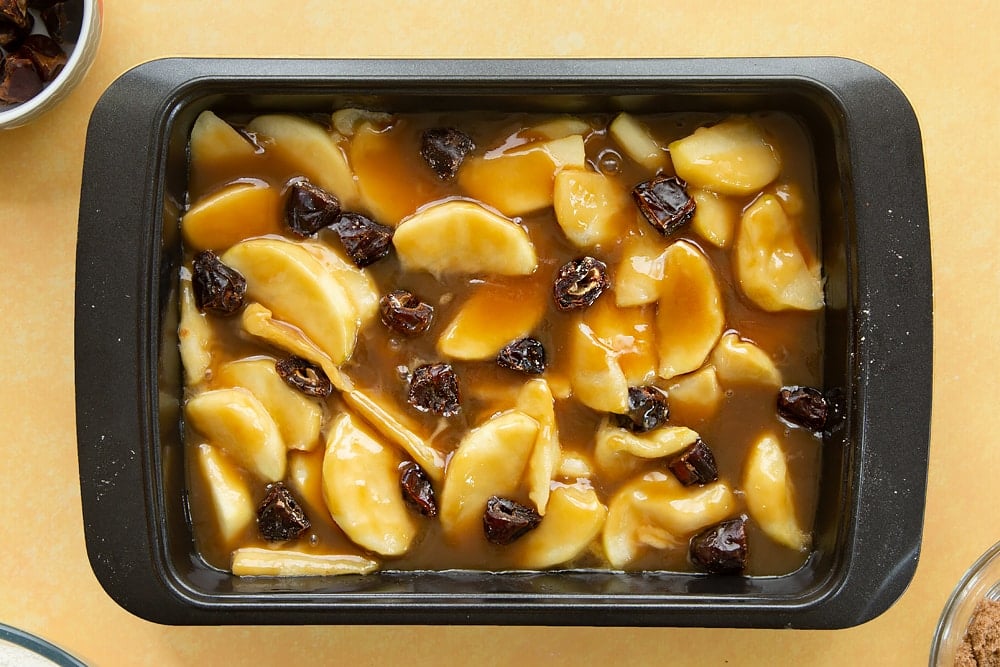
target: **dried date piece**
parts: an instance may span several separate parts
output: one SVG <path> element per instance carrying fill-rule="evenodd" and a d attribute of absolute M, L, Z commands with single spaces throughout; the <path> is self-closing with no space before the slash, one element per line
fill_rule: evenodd
<path fill-rule="evenodd" d="M 67 61 L 67 55 L 55 40 L 41 34 L 33 34 L 26 38 L 18 51 L 30 59 L 44 82 L 50 82 L 62 71 Z"/>
<path fill-rule="evenodd" d="M 385 257 L 390 252 L 393 229 L 389 227 L 378 223 L 358 213 L 344 213 L 332 227 L 337 234 L 348 255 L 359 268 L 364 268 Z"/>
<path fill-rule="evenodd" d="M 341 212 L 341 205 L 336 196 L 317 186 L 308 181 L 296 181 L 289 189 L 285 205 L 284 218 L 287 227 L 297 236 L 305 238 L 313 235 L 321 229 L 335 223 L 339 220 Z"/>
<path fill-rule="evenodd" d="M 452 180 L 455 176 L 466 155 L 475 149 L 475 144 L 469 136 L 454 128 L 444 127 L 426 129 L 422 134 L 420 154 L 439 177 L 444 180 Z"/>
<path fill-rule="evenodd" d="M 607 274 L 607 267 L 605 263 L 592 257 L 586 256 L 571 261 L 562 266 L 558 271 L 554 283 L 553 292 L 556 304 L 560 310 L 565 311 L 586 308 L 592 305 L 611 284 Z"/>
<path fill-rule="evenodd" d="M 297 356 L 292 356 L 276 362 L 275 368 L 280 377 L 291 387 L 309 396 L 325 398 L 331 395 L 333 389 L 332 384 L 327 375 L 319 366 L 307 360 Z"/>
<path fill-rule="evenodd" d="M 421 412 L 430 412 L 441 416 L 448 417 L 458 414 L 461 410 L 458 378 L 450 364 L 438 363 L 419 366 L 413 371 L 410 381 L 407 402 Z"/>
<path fill-rule="evenodd" d="M 29 35 L 34 25 L 34 16 L 28 12 L 26 0 L 0 0 L 0 47 L 10 50 L 16 49 L 24 38 Z"/>
<path fill-rule="evenodd" d="M 258 529 L 262 537 L 269 541 L 283 541 L 295 539 L 311 527 L 311 523 L 301 507 L 288 489 L 281 481 L 267 485 L 265 497 L 257 508 L 257 517 Z"/>
<path fill-rule="evenodd" d="M 55 3 L 41 12 L 41 17 L 51 37 L 60 42 L 75 42 L 78 38 L 82 28 L 83 20 L 83 2 L 76 0 L 68 0 Z"/>
<path fill-rule="evenodd" d="M 43 87 L 43 81 L 31 60 L 20 52 L 6 56 L 2 61 L 2 69 L 0 69 L 0 104 L 17 104 L 27 101 L 39 93 Z"/>
<path fill-rule="evenodd" d="M 792 423 L 806 428 L 817 433 L 822 432 L 827 423 L 829 412 L 828 402 L 821 391 L 812 387 L 788 386 L 780 389 L 777 399 L 777 411 L 780 417 Z"/>
<path fill-rule="evenodd" d="M 683 485 L 688 486 L 696 484 L 702 485 L 718 480 L 718 469 L 713 453 L 706 443 L 699 439 L 669 461 L 668 467 L 674 475 Z"/>
<path fill-rule="evenodd" d="M 661 174 L 646 182 L 641 183 L 633 189 L 632 196 L 640 211 L 650 224 L 663 235 L 670 235 L 690 221 L 695 212 L 696 204 L 686 190 L 686 182 L 676 177 L 668 177 Z"/>
<path fill-rule="evenodd" d="M 656 428 L 667 421 L 669 417 L 669 408 L 666 395 L 659 387 L 649 386 L 628 387 L 628 411 L 625 415 L 619 414 L 613 415 L 613 419 L 618 426 L 636 433 L 643 433 Z"/>
<path fill-rule="evenodd" d="M 507 369 L 533 375 L 543 374 L 547 366 L 547 358 L 545 350 L 541 342 L 531 337 L 526 337 L 510 343 L 500 350 L 496 359 L 498 365 Z"/>
<path fill-rule="evenodd" d="M 506 546 L 538 526 L 542 518 L 535 510 L 509 499 L 496 496 L 491 496 L 488 501 L 483 519 L 484 532 L 487 540 L 493 544 Z"/>
<path fill-rule="evenodd" d="M 417 463 L 410 461 L 402 467 L 400 480 L 404 500 L 422 515 L 428 517 L 436 517 L 438 510 L 435 495 L 430 479 L 424 470 Z"/>
<path fill-rule="evenodd" d="M 201 251 L 194 257 L 192 284 L 197 307 L 204 312 L 209 312 L 220 315 L 231 315 L 239 311 L 244 304 L 246 289 L 246 280 L 240 272 L 226 265 L 211 251 Z"/>
<path fill-rule="evenodd" d="M 416 336 L 422 334 L 428 330 L 433 320 L 434 308 L 411 293 L 405 290 L 394 290 L 380 299 L 380 310 L 382 323 L 393 331 L 408 336 Z"/>
<path fill-rule="evenodd" d="M 740 517 L 735 519 L 724 521 L 703 531 L 692 537 L 689 543 L 689 555 L 692 562 L 712 574 L 740 574 L 745 571 L 748 561 L 748 548 L 745 517 Z"/>

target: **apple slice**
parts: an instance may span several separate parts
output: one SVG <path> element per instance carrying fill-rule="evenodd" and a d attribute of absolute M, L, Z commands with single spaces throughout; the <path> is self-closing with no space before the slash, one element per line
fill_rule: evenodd
<path fill-rule="evenodd" d="M 241 241 L 252 237 L 281 232 L 280 195 L 276 190 L 263 183 L 251 183 L 239 182 L 228 186 L 196 202 L 181 219 L 181 228 L 184 242 L 190 250 L 211 250 L 222 251 Z"/>
<path fill-rule="evenodd" d="M 247 529 L 254 521 L 256 517 L 254 504 L 249 486 L 236 468 L 225 456 L 222 452 L 207 444 L 201 444 L 194 449 L 195 469 L 199 471 L 209 498 L 219 536 L 227 546 L 231 546 Z"/>
<path fill-rule="evenodd" d="M 406 270 L 426 270 L 438 277 L 451 273 L 514 275 L 525 275 L 533 273 L 538 263 L 534 247 L 526 231 L 516 223 L 488 210 L 475 202 L 452 200 L 423 209 L 405 220 L 397 227 L 393 239 L 398 257 Z"/>
<path fill-rule="evenodd" d="M 669 149 L 676 174 L 691 186 L 700 187 L 722 194 L 745 196 L 759 191 L 777 178 L 781 169 L 781 162 L 774 148 L 768 143 L 760 126 L 750 118 L 739 117 L 725 120 L 712 126 L 699 128 L 689 136 L 671 143 Z"/>
<path fill-rule="evenodd" d="M 554 407 L 554 398 L 546 380 L 542 377 L 528 381 L 524 384 L 517 398 L 517 408 L 538 422 L 539 430 L 527 467 L 527 477 L 529 489 L 529 497 L 534 503 L 539 514 L 545 516 L 550 494 L 552 480 L 561 457 L 561 450 Z"/>
<path fill-rule="evenodd" d="M 204 381 L 212 359 L 212 342 L 213 336 L 211 326 L 205 314 L 198 309 L 195 301 L 190 274 L 185 274 L 180 278 L 180 320 L 178 328 L 179 349 L 188 388 L 193 387 Z"/>
<path fill-rule="evenodd" d="M 656 172 L 662 169 L 668 162 L 667 154 L 655 139 L 647 126 L 632 115 L 622 112 L 613 120 L 608 129 L 609 134 L 628 157 L 652 172 Z"/>
<path fill-rule="evenodd" d="M 695 212 L 691 220 L 691 228 L 705 240 L 720 248 L 726 248 L 732 244 L 739 216 L 739 207 L 727 197 L 707 190 L 692 187 L 689 192 L 696 205 Z"/>
<path fill-rule="evenodd" d="M 253 547 L 245 547 L 234 550 L 230 567 L 234 575 L 239 576 L 291 577 L 298 576 L 329 576 L 349 574 L 367 574 L 376 570 L 379 566 L 378 561 L 357 554 L 319 554 L 282 549 L 278 550 Z"/>
<path fill-rule="evenodd" d="M 639 233 L 627 237 L 623 243 L 622 258 L 614 274 L 614 291 L 616 304 L 620 307 L 638 306 L 655 303 L 660 297 L 660 284 L 663 278 L 667 244 L 663 237 L 654 233 Z"/>
<path fill-rule="evenodd" d="M 206 438 L 210 444 L 221 448 L 243 467 L 263 480 L 271 482 L 283 479 L 286 469 L 286 449 L 278 427 L 261 402 L 247 390 L 240 388 L 227 388 L 200 393 L 189 399 L 185 407 L 187 423 Z"/>
<path fill-rule="evenodd" d="M 594 451 L 595 463 L 602 474 L 613 479 L 620 479 L 638 469 L 641 459 L 649 460 L 667 457 L 677 453 L 698 440 L 698 433 L 689 428 L 680 426 L 666 426 L 641 434 L 635 433 L 614 425 L 605 417 L 597 431 Z"/>
<path fill-rule="evenodd" d="M 231 126 L 211 111 L 206 110 L 199 114 L 192 128 L 189 146 L 191 171 L 211 171 L 223 164 L 248 159 L 254 155 L 256 150 L 252 143 Z"/>
<path fill-rule="evenodd" d="M 810 546 L 810 536 L 801 527 L 795 515 L 794 487 L 789 475 L 785 455 L 776 437 L 768 432 L 760 437 L 752 446 L 745 461 L 742 485 L 749 515 L 772 540 L 796 551 L 804 551 Z"/>
<path fill-rule="evenodd" d="M 528 569 L 542 569 L 568 562 L 580 555 L 600 533 L 607 515 L 607 509 L 600 501 L 595 491 L 587 485 L 560 485 L 553 490 L 549 503 L 549 510 L 544 519 L 537 527 L 515 543 L 512 548 L 516 562 L 522 567 Z"/>
<path fill-rule="evenodd" d="M 675 377 L 672 382 L 667 388 L 671 414 L 684 423 L 691 423 L 695 421 L 709 418 L 717 412 L 722 403 L 724 397 L 717 373 L 713 366 L 709 365 L 701 368 L 695 372 Z"/>
<path fill-rule="evenodd" d="M 628 392 L 628 381 L 618 361 L 619 352 L 600 338 L 590 326 L 581 320 L 569 329 L 568 345 L 569 349 L 570 379 L 573 393 L 580 402 L 596 411 L 623 414 L 627 412 Z"/>
<path fill-rule="evenodd" d="M 262 304 L 278 318 L 298 327 L 338 365 L 352 355 L 360 323 L 357 312 L 346 291 L 331 273 L 324 268 L 323 264 L 299 244 L 283 240 L 267 238 L 244 241 L 230 248 L 221 258 L 224 263 L 241 272 L 247 281 L 247 294 L 249 298 Z"/>
<path fill-rule="evenodd" d="M 539 324 L 544 314 L 549 295 L 538 289 L 516 289 L 509 285 L 488 283 L 478 287 L 460 306 L 456 314 L 441 334 L 437 344 L 438 352 L 453 359 L 470 360 L 481 360 L 494 359 L 502 348 L 511 342 L 530 335 Z"/>
<path fill-rule="evenodd" d="M 728 332 L 720 340 L 711 355 L 711 361 L 717 372 L 719 380 L 727 384 L 759 384 L 776 388 L 782 385 L 781 373 L 767 353 L 752 342 L 744 340 L 735 332 Z"/>
<path fill-rule="evenodd" d="M 556 174 L 554 184 L 554 207 L 557 221 L 567 238 L 579 248 L 588 249 L 594 246 L 611 244 L 626 236 L 634 219 L 634 207 L 628 194 L 617 182 L 600 173 L 575 169 L 563 169 Z"/>
<path fill-rule="evenodd" d="M 360 318 L 362 326 L 368 324 L 378 315 L 380 294 L 369 269 L 357 267 L 342 250 L 318 241 L 302 241 L 298 244 L 319 260 L 336 279 L 344 289 Z"/>

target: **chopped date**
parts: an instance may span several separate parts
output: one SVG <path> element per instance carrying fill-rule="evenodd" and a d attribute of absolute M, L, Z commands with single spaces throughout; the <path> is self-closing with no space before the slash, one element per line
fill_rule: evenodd
<path fill-rule="evenodd" d="M 669 461 L 668 466 L 672 473 L 683 485 L 688 486 L 696 484 L 702 485 L 718 480 L 718 469 L 713 453 L 706 443 L 699 439 Z"/>
<path fill-rule="evenodd" d="M 325 398 L 332 394 L 333 386 L 326 373 L 317 365 L 297 356 L 293 356 L 276 361 L 275 368 L 279 376 L 291 387 L 309 396 Z"/>
<path fill-rule="evenodd" d="M 559 309 L 565 311 L 586 308 L 592 305 L 610 286 L 606 264 L 592 257 L 586 256 L 571 261 L 562 266 L 558 271 L 554 283 L 553 291 L 555 302 Z"/>
<path fill-rule="evenodd" d="M 544 347 L 540 341 L 531 337 L 526 337 L 510 343 L 500 350 L 496 359 L 498 365 L 507 369 L 535 375 L 543 373 L 547 366 L 547 357 Z"/>
<path fill-rule="evenodd" d="M 641 183 L 633 189 L 632 196 L 640 211 L 649 223 L 663 235 L 670 235 L 692 219 L 697 205 L 686 190 L 686 182 L 676 177 L 668 177 L 661 174 L 646 182 Z"/>
<path fill-rule="evenodd" d="M 286 486 L 281 481 L 267 485 L 265 497 L 257 508 L 258 530 L 263 538 L 269 541 L 283 541 L 295 539 L 311 527 L 311 523 L 303 510 Z"/>
<path fill-rule="evenodd" d="M 30 59 L 42 80 L 47 83 L 52 81 L 63 69 L 67 61 L 67 55 L 56 41 L 45 35 L 39 34 L 32 34 L 25 39 L 19 50 Z"/>
<path fill-rule="evenodd" d="M 380 299 L 380 307 L 381 319 L 384 325 L 393 331 L 408 336 L 417 336 L 426 332 L 430 327 L 433 319 L 434 309 L 431 305 L 423 301 L 413 294 L 405 290 L 394 290 Z"/>
<path fill-rule="evenodd" d="M 829 409 L 828 401 L 821 391 L 813 387 L 787 386 L 780 389 L 777 399 L 777 411 L 780 416 L 787 421 L 818 433 L 823 431 L 828 421 Z"/>
<path fill-rule="evenodd" d="M 542 518 L 535 510 L 509 499 L 496 496 L 491 496 L 488 501 L 483 519 L 484 532 L 487 540 L 495 545 L 508 545 L 539 525 Z"/>
<path fill-rule="evenodd" d="M 689 543 L 689 555 L 692 562 L 712 574 L 740 574 L 745 571 L 748 563 L 748 548 L 746 528 L 746 518 L 741 516 L 735 519 L 724 521 L 703 531 L 692 537 Z"/>
<path fill-rule="evenodd" d="M 285 205 L 284 218 L 287 227 L 296 235 L 303 238 L 311 236 L 320 230 L 337 222 L 341 213 L 340 203 L 336 196 L 317 186 L 308 181 L 296 181 L 289 189 Z"/>
<path fill-rule="evenodd" d="M 196 305 L 200 310 L 220 315 L 231 315 L 239 311 L 244 304 L 246 289 L 246 280 L 240 272 L 226 265 L 211 251 L 201 251 L 194 257 L 192 283 Z"/>
<path fill-rule="evenodd" d="M 616 424 L 621 427 L 637 433 L 643 433 L 656 428 L 667 421 L 669 417 L 669 408 L 666 394 L 656 386 L 628 387 L 628 412 L 624 414 L 614 414 L 613 418 Z"/>
<path fill-rule="evenodd" d="M 79 0 L 67 0 L 63 2 L 57 2 L 42 10 L 41 17 L 51 37 L 61 42 L 75 42 L 80 33 L 83 22 L 83 2 Z"/>
<path fill-rule="evenodd" d="M 348 255 L 359 268 L 364 268 L 383 258 L 388 255 L 392 247 L 391 243 L 393 231 L 390 227 L 380 224 L 358 213 L 344 213 L 332 227 L 338 236 Z"/>
<path fill-rule="evenodd" d="M 457 375 L 449 364 L 438 363 L 419 366 L 413 371 L 410 381 L 407 402 L 421 412 L 428 412 L 446 417 L 457 415 L 461 410 L 459 385 Z"/>
<path fill-rule="evenodd" d="M 0 47 L 10 50 L 16 49 L 24 38 L 30 34 L 34 25 L 34 17 L 27 9 L 26 0 L 0 0 Z"/>
<path fill-rule="evenodd" d="M 25 102 L 39 93 L 43 87 L 43 81 L 30 58 L 21 51 L 17 51 L 3 59 L 0 71 L 0 104 L 15 104 Z"/>
<path fill-rule="evenodd" d="M 450 180 L 454 178 L 466 155 L 475 149 L 475 144 L 469 136 L 457 129 L 448 127 L 440 127 L 427 129 L 422 135 L 420 154 L 441 180 Z"/>
<path fill-rule="evenodd" d="M 436 517 L 438 510 L 435 496 L 430 478 L 417 462 L 409 461 L 402 466 L 400 481 L 404 500 L 422 515 L 428 517 Z"/>

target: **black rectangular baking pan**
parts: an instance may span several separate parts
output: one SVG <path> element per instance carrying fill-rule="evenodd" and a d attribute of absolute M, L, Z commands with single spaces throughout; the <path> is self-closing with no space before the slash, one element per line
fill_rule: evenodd
<path fill-rule="evenodd" d="M 834 58 L 785 59 L 589 60 L 300 60 L 166 59 L 141 65 L 114 81 L 95 107 L 87 135 L 77 249 L 75 352 L 79 464 L 87 547 L 94 573 L 114 600 L 139 617 L 170 624 L 513 624 L 836 628 L 857 625 L 883 612 L 903 593 L 915 570 L 920 546 L 928 462 L 932 347 L 932 296 L 927 206 L 920 135 L 915 115 L 901 91 L 881 73 L 859 62 Z M 334 578 L 242 579 L 206 566 L 194 550 L 185 497 L 179 401 L 183 388 L 176 333 L 177 272 L 180 260 L 178 220 L 184 209 L 187 137 L 198 112 L 327 112 L 348 106 L 394 111 L 471 110 L 559 112 L 782 111 L 796 116 L 807 128 L 815 149 L 820 190 L 827 303 L 824 367 L 827 388 L 843 393 L 844 425 L 825 437 L 814 551 L 801 569 L 781 577 L 721 577 L 663 572 L 634 573 L 579 571 L 495 573 L 474 571 L 392 572 Z"/>

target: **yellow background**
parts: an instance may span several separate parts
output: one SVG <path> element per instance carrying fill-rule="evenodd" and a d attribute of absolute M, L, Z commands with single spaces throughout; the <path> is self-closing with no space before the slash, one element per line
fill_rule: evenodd
<path fill-rule="evenodd" d="M 59 107 L 29 127 L 0 133 L 0 452 L 0 621 L 40 634 L 95 665 L 292 664 L 502 664 L 837 665 L 923 665 L 941 606 L 966 567 L 1000 535 L 995 495 L 1000 440 L 998 315 L 1000 308 L 998 265 L 1000 78 L 1000 4 L 993 0 L 838 2 L 600 1 L 404 2 L 106 0 L 103 38 L 91 74 Z M 923 132 L 934 261 L 936 340 L 932 440 L 923 553 L 912 586 L 887 613 L 859 628 L 835 631 L 433 627 L 162 627 L 131 616 L 107 597 L 91 572 L 85 551 L 77 471 L 72 347 L 76 225 L 86 124 L 98 96 L 120 73 L 141 62 L 168 55 L 372 57 L 705 56 L 837 55 L 860 59 L 888 74 L 903 90 L 915 108 Z"/>

